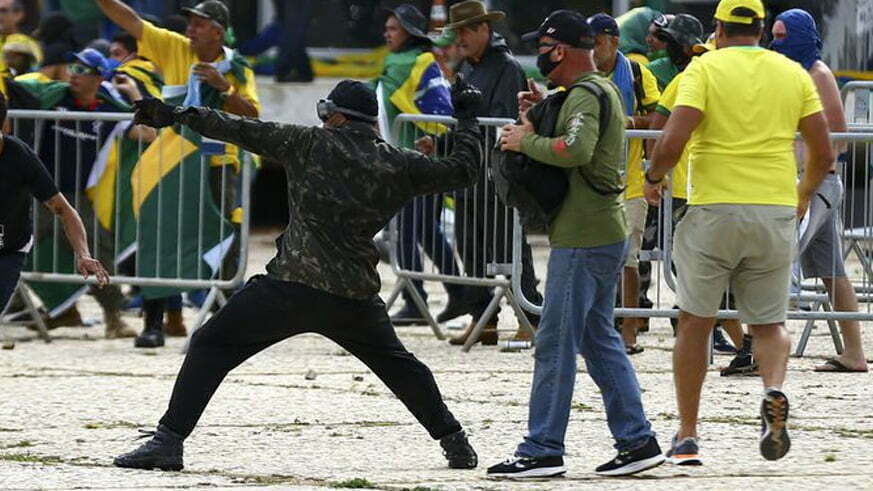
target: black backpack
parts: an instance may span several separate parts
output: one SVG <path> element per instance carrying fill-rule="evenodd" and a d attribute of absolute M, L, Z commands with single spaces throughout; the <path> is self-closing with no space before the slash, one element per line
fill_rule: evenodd
<path fill-rule="evenodd" d="M 565 169 L 535 161 L 526 155 L 515 152 L 504 152 L 498 149 L 494 150 L 492 155 L 493 169 L 492 173 L 496 191 L 505 204 L 517 209 L 522 223 L 526 230 L 533 232 L 548 232 L 551 223 L 560 211 L 568 190 L 569 184 Z M 599 102 L 599 138 L 602 138 L 609 125 L 611 112 L 609 96 L 601 86 L 595 83 L 586 81 L 572 86 L 565 91 L 557 92 L 534 106 L 528 111 L 527 116 L 539 136 L 554 137 L 559 113 L 569 93 L 576 88 L 583 88 L 596 96 Z M 593 190 L 603 195 L 620 194 L 625 188 L 605 188 L 592 182 L 586 174 L 580 170 L 580 174 Z"/>

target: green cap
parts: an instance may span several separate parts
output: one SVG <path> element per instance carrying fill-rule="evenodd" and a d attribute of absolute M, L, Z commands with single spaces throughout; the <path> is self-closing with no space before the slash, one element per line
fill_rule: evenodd
<path fill-rule="evenodd" d="M 226 29 L 229 27 L 229 12 L 227 6 L 219 0 L 206 0 L 193 7 L 184 8 L 180 9 L 188 15 L 194 15 L 214 21 Z"/>

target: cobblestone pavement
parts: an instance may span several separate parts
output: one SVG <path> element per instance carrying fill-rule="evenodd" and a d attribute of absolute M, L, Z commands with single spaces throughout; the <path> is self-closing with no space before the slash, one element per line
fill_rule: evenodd
<path fill-rule="evenodd" d="M 434 339 L 427 327 L 400 328 L 403 343 L 432 368 L 449 406 L 467 427 L 480 456 L 480 467 L 473 471 L 446 470 L 439 447 L 365 366 L 324 339 L 309 334 L 286 341 L 253 358 L 228 376 L 186 446 L 186 471 L 177 474 L 111 468 L 111 457 L 136 445 L 137 428 L 152 428 L 164 409 L 180 362 L 183 340 L 174 337 L 164 349 L 135 351 L 130 340 L 101 340 L 101 326 L 89 328 L 64 328 L 53 331 L 54 341 L 46 345 L 22 328 L 6 328 L 17 341 L 16 349 L 0 351 L 0 488 L 105 488 L 274 487 L 297 489 L 358 486 L 385 489 L 580 489 L 618 487 L 638 489 L 839 488 L 873 488 L 873 416 L 870 374 L 815 374 L 810 369 L 834 350 L 822 328 L 813 336 L 805 359 L 792 359 L 787 387 L 792 403 L 792 452 L 777 464 L 764 461 L 757 452 L 758 408 L 761 385 L 758 378 L 720 378 L 716 369 L 730 360 L 718 356 L 708 379 L 702 410 L 702 451 L 707 465 L 691 469 L 665 466 L 633 478 L 613 481 L 595 476 L 592 468 L 614 456 L 599 394 L 581 364 L 567 439 L 567 477 L 558 480 L 522 483 L 486 479 L 484 468 L 508 456 L 525 431 L 528 393 L 533 363 L 530 351 L 503 353 L 495 348 L 476 347 L 469 355 Z M 666 320 L 652 320 L 652 331 L 639 337 L 647 351 L 633 358 L 644 392 L 645 407 L 664 447 L 676 426 L 670 364 L 671 330 Z M 259 272 L 272 252 L 271 234 L 256 235 L 250 271 Z M 429 285 L 435 312 L 445 299 L 439 284 Z M 87 317 L 100 317 L 97 306 L 90 297 L 81 304 Z M 512 331 L 515 322 L 505 309 L 500 325 Z M 544 267 L 546 249 L 536 247 L 537 265 Z M 384 293 L 390 292 L 394 280 L 386 267 Z M 141 321 L 131 315 L 127 320 L 138 327 Z M 192 323 L 194 311 L 185 314 Z"/>

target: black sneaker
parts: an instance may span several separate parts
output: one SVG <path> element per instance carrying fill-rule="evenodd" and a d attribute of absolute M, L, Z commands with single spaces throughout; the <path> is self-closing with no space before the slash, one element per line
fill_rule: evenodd
<path fill-rule="evenodd" d="M 539 478 L 556 477 L 561 476 L 567 472 L 561 456 L 533 458 L 514 456 L 501 463 L 495 465 L 488 468 L 487 473 L 487 477 L 514 478 Z"/>
<path fill-rule="evenodd" d="M 736 348 L 730 343 L 726 340 L 722 331 L 720 328 L 716 327 L 713 331 L 713 349 L 716 353 L 721 354 L 728 354 L 733 355 L 737 353 Z"/>
<path fill-rule="evenodd" d="M 150 348 L 163 347 L 165 343 L 163 332 L 159 329 L 145 329 L 140 335 L 135 338 L 135 342 L 134 344 L 136 348 Z"/>
<path fill-rule="evenodd" d="M 463 298 L 450 295 L 445 308 L 437 315 L 436 320 L 439 323 L 443 323 L 461 316 L 469 314 L 473 311 L 473 306 Z"/>
<path fill-rule="evenodd" d="M 118 467 L 151 470 L 155 468 L 166 471 L 179 471 L 183 469 L 183 439 L 163 425 L 159 425 L 156 431 L 144 432 L 140 438 L 151 437 L 149 440 L 131 452 L 120 455 L 113 460 L 113 465 Z"/>
<path fill-rule="evenodd" d="M 626 451 L 620 451 L 617 456 L 610 461 L 596 468 L 595 472 L 600 475 L 607 476 L 623 476 L 638 473 L 661 465 L 665 460 L 657 441 L 654 437 L 650 437 L 645 445 L 634 450 Z"/>
<path fill-rule="evenodd" d="M 698 466 L 702 465 L 702 461 L 699 456 L 699 449 L 697 439 L 692 437 L 684 438 L 678 442 L 675 435 L 672 440 L 671 447 L 667 454 L 667 460 L 670 464 L 685 466 Z"/>
<path fill-rule="evenodd" d="M 740 351 L 732 360 L 729 365 L 720 371 L 720 376 L 754 376 L 758 375 L 758 365 L 754 361 L 751 353 Z"/>
<path fill-rule="evenodd" d="M 399 311 L 389 318 L 394 326 L 428 325 L 428 322 L 425 317 L 418 308 L 407 304 Z"/>
<path fill-rule="evenodd" d="M 477 467 L 478 463 L 478 458 L 476 453 L 470 444 L 464 431 L 462 430 L 439 439 L 442 450 L 448 462 L 449 467 L 455 469 L 473 469 Z"/>
<path fill-rule="evenodd" d="M 785 456 L 790 448 L 790 441 L 787 431 L 787 422 L 789 414 L 789 403 L 786 395 L 778 390 L 768 390 L 761 404 L 762 429 L 760 440 L 760 453 L 766 460 L 778 460 Z"/>

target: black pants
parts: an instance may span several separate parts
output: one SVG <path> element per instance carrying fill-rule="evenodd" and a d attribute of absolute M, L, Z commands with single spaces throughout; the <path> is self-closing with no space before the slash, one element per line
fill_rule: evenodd
<path fill-rule="evenodd" d="M 337 296 L 296 283 L 280 281 L 261 275 L 251 278 L 245 287 L 234 295 L 224 307 L 193 335 L 188 352 L 176 381 L 168 409 L 159 422 L 185 437 L 191 433 L 214 392 L 228 373 L 248 358 L 274 344 L 297 334 L 308 332 L 318 333 L 334 341 L 362 361 L 385 383 L 435 439 L 460 431 L 460 425 L 445 405 L 432 374 L 428 368 L 407 351 L 396 336 L 382 300 L 377 296 L 364 300 L 355 300 Z"/>
<path fill-rule="evenodd" d="M 0 314 L 3 314 L 15 290 L 26 259 L 26 254 L 19 252 L 0 254 Z"/>

